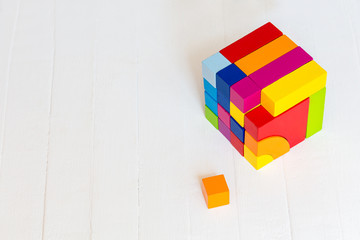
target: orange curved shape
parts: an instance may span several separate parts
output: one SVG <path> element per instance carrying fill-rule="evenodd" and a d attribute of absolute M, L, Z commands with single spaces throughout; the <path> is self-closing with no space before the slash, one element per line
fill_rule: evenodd
<path fill-rule="evenodd" d="M 272 156 L 271 155 L 267 155 L 257 156 L 245 145 L 244 146 L 244 156 L 247 161 L 257 170 L 258 170 L 268 164 L 274 160 Z"/>
<path fill-rule="evenodd" d="M 258 142 L 247 132 L 245 132 L 245 144 L 255 155 L 256 156 L 268 155 L 272 156 L 273 159 L 275 159 L 286 153 L 290 150 L 290 145 L 286 139 L 280 136 L 272 136 L 264 139 Z"/>

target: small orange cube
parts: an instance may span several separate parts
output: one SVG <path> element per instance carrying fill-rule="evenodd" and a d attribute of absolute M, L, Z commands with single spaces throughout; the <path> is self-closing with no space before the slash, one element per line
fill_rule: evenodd
<path fill-rule="evenodd" d="M 224 175 L 222 174 L 223 175 L 219 175 L 206 178 L 204 178 L 203 177 L 201 186 L 203 195 L 205 199 L 208 209 L 229 204 L 229 191 Z"/>

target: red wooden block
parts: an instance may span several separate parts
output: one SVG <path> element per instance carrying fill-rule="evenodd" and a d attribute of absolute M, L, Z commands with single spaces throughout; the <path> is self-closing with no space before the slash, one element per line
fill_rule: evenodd
<path fill-rule="evenodd" d="M 255 30 L 247 35 L 226 47 L 219 52 L 232 63 L 233 63 L 261 47 L 281 36 L 284 34 L 271 23 L 269 22 Z"/>
<path fill-rule="evenodd" d="M 245 115 L 245 129 L 257 142 L 265 138 L 273 136 L 280 136 L 285 138 L 289 143 L 290 147 L 292 147 L 304 140 L 306 135 L 307 123 L 309 104 L 309 99 L 306 99 L 283 113 L 276 117 L 273 117 L 264 107 L 260 106 L 254 109 Z"/>
<path fill-rule="evenodd" d="M 230 139 L 231 144 L 232 144 L 239 153 L 243 156 L 244 156 L 244 143 L 242 142 L 241 141 L 233 132 L 231 132 Z"/>

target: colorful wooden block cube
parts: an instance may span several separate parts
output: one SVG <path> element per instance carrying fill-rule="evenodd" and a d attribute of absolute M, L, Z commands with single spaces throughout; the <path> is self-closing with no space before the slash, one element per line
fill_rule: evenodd
<path fill-rule="evenodd" d="M 201 187 L 204 198 L 208 208 L 212 208 L 229 204 L 230 197 L 229 193 L 229 189 L 226 182 L 224 175 L 216 175 L 218 176 L 206 177 L 208 178 L 203 178 L 201 183 Z"/>
<path fill-rule="evenodd" d="M 326 89 L 326 71 L 315 62 L 312 57 L 285 35 L 271 23 L 267 23 L 203 61 L 203 73 L 205 93 L 206 98 L 212 97 L 206 103 L 209 110 L 218 117 L 217 122 L 219 130 L 255 169 L 259 169 L 286 153 L 297 144 L 321 130 L 323 121 Z M 211 117 L 212 122 L 214 126 L 214 117 Z M 209 120 L 209 112 L 205 113 Z M 215 111 L 215 102 L 218 106 Z"/>

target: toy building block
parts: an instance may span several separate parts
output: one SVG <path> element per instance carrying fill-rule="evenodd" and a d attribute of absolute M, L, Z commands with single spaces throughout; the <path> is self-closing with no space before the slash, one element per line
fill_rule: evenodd
<path fill-rule="evenodd" d="M 230 120 L 230 127 L 232 134 L 233 132 L 235 136 L 236 135 L 241 142 L 244 142 L 244 137 L 245 129 L 241 126 L 231 117 Z"/>
<path fill-rule="evenodd" d="M 326 83 L 326 71 L 322 68 L 314 61 L 310 61 L 301 67 L 268 86 L 262 90 L 261 95 L 261 105 L 274 116 L 277 116 L 290 108 L 296 104 L 311 96 L 313 94 L 325 87 Z"/>
<path fill-rule="evenodd" d="M 262 89 L 266 87 L 281 78 L 297 69 L 307 63 L 314 59 L 308 54 L 300 47 L 296 47 L 296 48 L 287 53 L 260 69 L 249 75 L 249 76 L 254 82 L 258 86 Z"/>
<path fill-rule="evenodd" d="M 238 122 L 240 126 L 244 127 L 244 120 L 245 114 L 241 111 L 231 102 L 230 103 L 230 113 L 231 117 L 232 117 Z"/>
<path fill-rule="evenodd" d="M 229 128 L 230 128 L 230 115 L 219 103 L 218 106 L 218 116 L 221 121 Z"/>
<path fill-rule="evenodd" d="M 216 102 L 217 100 L 217 89 L 212 85 L 204 78 L 203 77 L 204 82 L 204 86 L 205 92 L 209 94 Z"/>
<path fill-rule="evenodd" d="M 245 132 L 245 143 L 246 145 L 252 153 L 257 156 L 267 155 L 271 155 L 273 159 L 275 159 L 286 153 L 290 150 L 290 146 L 288 142 L 285 138 L 278 136 L 274 136 L 268 137 L 260 141 L 256 141 L 249 133 Z"/>
<path fill-rule="evenodd" d="M 218 127 L 219 130 L 223 135 L 224 136 L 229 140 L 227 141 L 231 141 L 231 132 L 230 128 L 227 127 L 226 124 L 219 119 L 218 120 L 218 125 L 219 129 Z"/>
<path fill-rule="evenodd" d="M 308 113 L 309 103 L 309 99 L 307 99 L 302 102 L 296 105 L 287 111 L 277 117 L 273 117 L 264 107 L 260 106 L 251 111 L 245 115 L 245 128 L 248 133 L 257 141 L 273 136 L 280 136 L 286 139 L 289 143 L 290 147 L 292 147 L 304 140 L 306 135 Z"/>
<path fill-rule="evenodd" d="M 216 176 L 209 177 L 207 178 L 203 178 L 202 181 L 201 187 L 204 198 L 208 208 L 212 208 L 221 206 L 229 204 L 230 200 L 229 188 L 228 188 L 224 175 L 218 175 Z"/>
<path fill-rule="evenodd" d="M 233 132 L 229 133 L 231 134 L 230 141 L 231 143 L 238 152 L 243 156 L 244 156 L 244 144 Z"/>
<path fill-rule="evenodd" d="M 274 160 L 272 156 L 270 155 L 265 155 L 257 156 L 253 153 L 249 149 L 245 144 L 244 146 L 244 156 L 247 161 L 257 170 L 259 170 L 260 169 Z"/>
<path fill-rule="evenodd" d="M 269 22 L 255 30 L 247 35 L 226 47 L 219 52 L 224 55 L 231 63 L 233 63 L 251 53 L 261 47 L 274 40 L 282 35 L 283 35 L 281 31 L 275 27 L 272 23 Z"/>
<path fill-rule="evenodd" d="M 222 93 L 218 91 L 217 93 L 218 95 L 218 104 L 219 104 L 228 112 L 230 112 L 230 98 L 225 97 Z"/>
<path fill-rule="evenodd" d="M 205 107 L 205 115 L 208 121 L 217 129 L 219 129 L 218 124 L 218 119 L 217 115 L 212 112 L 206 105 Z"/>
<path fill-rule="evenodd" d="M 235 62 L 235 63 L 242 71 L 248 75 L 263 67 L 278 58 L 297 47 L 298 46 L 285 35 L 284 35 L 271 42 L 255 51 Z"/>
<path fill-rule="evenodd" d="M 261 96 L 261 89 L 248 77 L 246 77 L 234 84 L 230 87 L 230 101 L 243 113 L 248 111 L 256 106 L 260 104 Z"/>
<path fill-rule="evenodd" d="M 307 138 L 320 131 L 322 128 L 323 119 L 325 102 L 326 88 L 324 88 L 312 95 L 310 97 L 309 109 L 307 126 L 306 137 Z"/>
<path fill-rule="evenodd" d="M 205 78 L 215 89 L 216 87 L 216 74 L 218 71 L 231 64 L 223 55 L 218 52 L 203 61 L 202 62 L 202 68 L 203 78 Z"/>
<path fill-rule="evenodd" d="M 245 115 L 247 112 L 245 113 L 244 113 L 238 109 L 231 101 L 230 104 L 230 113 L 231 117 L 233 117 L 235 121 L 239 123 L 240 126 L 244 127 L 244 119 Z M 257 107 L 256 105 L 253 109 Z M 252 109 L 248 111 L 248 112 L 251 111 Z"/>
<path fill-rule="evenodd" d="M 269 22 L 249 34 L 238 40 L 202 62 L 203 66 L 203 77 L 205 92 L 206 116 L 231 143 L 238 152 L 245 157 L 255 169 L 259 169 L 286 153 L 294 146 L 322 129 L 326 89 L 326 71 L 317 64 L 311 56 Z"/>
<path fill-rule="evenodd" d="M 216 86 L 218 93 L 218 97 L 219 99 L 219 94 L 226 98 L 226 99 L 230 99 L 230 87 L 237 82 L 246 77 L 246 74 L 241 71 L 236 65 L 232 64 L 217 72 L 216 77 Z M 229 112 L 230 105 L 227 105 L 222 107 L 225 109 Z"/>
<path fill-rule="evenodd" d="M 205 100 L 205 105 L 216 115 L 218 115 L 218 109 L 217 105 L 218 105 L 216 101 L 206 92 L 204 92 Z"/>

